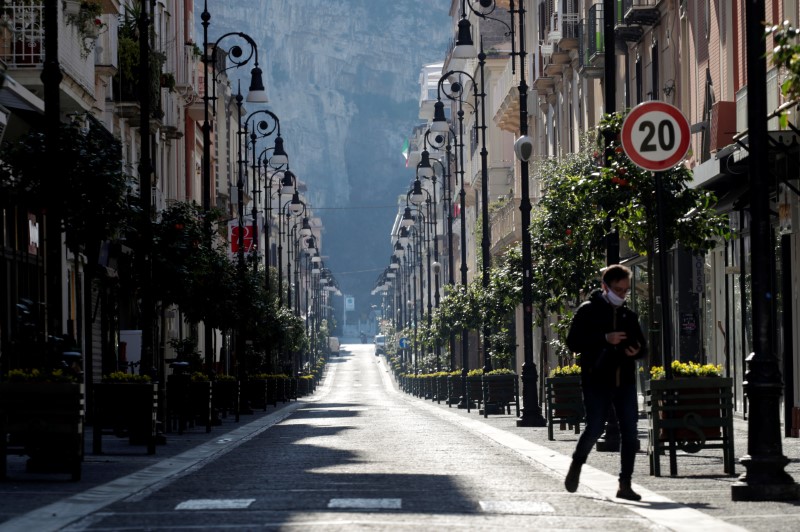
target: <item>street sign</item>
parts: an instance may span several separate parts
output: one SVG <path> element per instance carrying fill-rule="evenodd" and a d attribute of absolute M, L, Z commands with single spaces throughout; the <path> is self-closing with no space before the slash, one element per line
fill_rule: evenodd
<path fill-rule="evenodd" d="M 404 349 L 410 347 L 410 343 L 408 338 L 404 337 L 399 338 L 399 346 Z"/>
<path fill-rule="evenodd" d="M 653 101 L 640 104 L 631 111 L 623 122 L 621 139 L 624 151 L 634 164 L 646 170 L 657 172 L 669 169 L 677 165 L 687 153 L 690 141 L 690 130 L 688 122 L 679 109 L 663 102 Z"/>

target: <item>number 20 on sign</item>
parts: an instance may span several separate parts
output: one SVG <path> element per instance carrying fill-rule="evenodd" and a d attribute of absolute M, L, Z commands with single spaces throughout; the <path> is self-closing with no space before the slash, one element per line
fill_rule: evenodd
<path fill-rule="evenodd" d="M 688 122 L 679 109 L 666 103 L 653 101 L 642 103 L 634 108 L 623 121 L 621 138 L 623 149 L 632 162 L 643 169 L 658 172 L 672 168 L 680 162 L 687 153 L 690 141 L 690 131 Z"/>

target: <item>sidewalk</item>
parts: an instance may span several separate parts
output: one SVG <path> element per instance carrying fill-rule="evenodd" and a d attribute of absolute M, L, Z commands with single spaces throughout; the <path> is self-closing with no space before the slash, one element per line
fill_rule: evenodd
<path fill-rule="evenodd" d="M 723 468 L 722 451 L 714 449 L 690 455 L 679 450 L 677 459 L 678 476 L 669 477 L 669 454 L 661 457 L 661 477 L 650 476 L 647 451 L 647 418 L 640 418 L 638 427 L 641 449 L 637 454 L 634 476 L 634 489 L 644 497 L 640 503 L 619 500 L 615 498 L 619 468 L 619 453 L 593 451 L 583 469 L 578 495 L 606 498 L 616 503 L 629 505 L 632 510 L 649 518 L 658 517 L 663 525 L 665 509 L 695 509 L 712 518 L 709 522 L 703 522 L 703 515 L 698 514 L 689 528 L 679 523 L 668 527 L 674 530 L 720 530 L 728 523 L 731 529 L 758 531 L 800 530 L 800 500 L 792 502 L 735 502 L 731 500 L 731 486 L 746 469 L 738 461 L 747 451 L 747 422 L 739 417 L 734 420 L 735 444 L 735 476 L 725 475 Z M 554 427 L 554 441 L 547 440 L 547 428 L 517 427 L 514 408 L 511 415 L 491 415 L 485 419 L 475 408 L 470 412 L 412 396 L 400 390 L 385 362 L 382 358 L 380 363 L 387 369 L 385 374 L 398 394 L 444 418 L 462 424 L 467 428 L 514 450 L 563 479 L 579 436 L 572 430 L 560 430 Z M 791 460 L 784 470 L 800 484 L 800 438 L 781 438 L 783 455 Z"/>
<path fill-rule="evenodd" d="M 185 431 L 180 435 L 176 432 L 165 433 L 166 444 L 157 445 L 155 455 L 147 455 L 145 446 L 129 446 L 127 438 L 103 437 L 103 454 L 92 454 L 92 426 L 85 426 L 84 446 L 85 452 L 81 480 L 73 483 L 66 474 L 38 474 L 25 472 L 26 456 L 7 456 L 8 479 L 0 482 L 0 531 L 57 530 L 92 510 L 96 511 L 113 501 L 122 499 L 137 491 L 154 489 L 166 479 L 175 477 L 234 448 L 279 422 L 315 396 L 325 384 L 324 378 L 318 391 L 300 401 L 278 402 L 277 407 L 269 405 L 266 411 L 256 410 L 250 415 L 242 415 L 238 424 L 233 415 L 221 419 L 221 423 L 207 433 L 204 426 L 196 426 Z"/>

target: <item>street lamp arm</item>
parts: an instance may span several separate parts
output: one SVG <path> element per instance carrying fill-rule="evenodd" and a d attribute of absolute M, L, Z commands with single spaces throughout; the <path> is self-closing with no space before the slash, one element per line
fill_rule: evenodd
<path fill-rule="evenodd" d="M 266 109 L 260 109 L 251 113 L 245 120 L 245 128 L 249 130 L 248 123 L 253 122 L 252 129 L 250 135 L 251 141 L 258 139 L 265 138 L 276 132 L 278 137 L 281 137 L 280 122 L 278 117 L 272 112 Z M 263 119 L 256 122 L 255 117 L 260 114 L 265 114 L 272 120 Z"/>
<path fill-rule="evenodd" d="M 477 0 L 477 2 L 473 0 L 465 0 L 462 4 L 462 14 L 463 12 L 463 6 L 466 5 L 469 9 L 472 12 L 480 18 L 497 22 L 505 26 L 508 29 L 504 36 L 514 36 L 514 31 L 513 26 L 498 18 L 491 16 L 496 10 L 498 6 L 495 0 Z M 476 2 L 479 6 L 478 8 L 474 7 Z"/>
<path fill-rule="evenodd" d="M 230 67 L 226 67 L 218 71 L 216 68 L 216 61 L 211 62 L 214 69 L 216 79 L 216 74 L 222 73 L 233 68 L 237 68 L 246 64 L 252 59 L 254 59 L 254 65 L 258 68 L 258 56 L 257 45 L 253 39 L 248 35 L 242 32 L 230 32 L 224 34 L 215 41 L 212 46 L 211 58 L 206 56 L 205 61 L 211 61 L 216 59 L 216 54 L 221 41 L 231 36 L 236 36 L 245 40 L 250 46 L 249 53 L 243 58 L 244 53 L 241 46 L 237 45 L 233 46 L 228 52 L 228 56 L 232 64 Z"/>

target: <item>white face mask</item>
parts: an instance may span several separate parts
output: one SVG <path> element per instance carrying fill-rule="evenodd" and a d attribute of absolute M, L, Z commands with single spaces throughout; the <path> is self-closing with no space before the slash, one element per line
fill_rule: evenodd
<path fill-rule="evenodd" d="M 608 289 L 605 294 L 608 301 L 612 305 L 617 307 L 622 306 L 626 299 L 619 297 L 616 293 L 609 289 Z"/>

